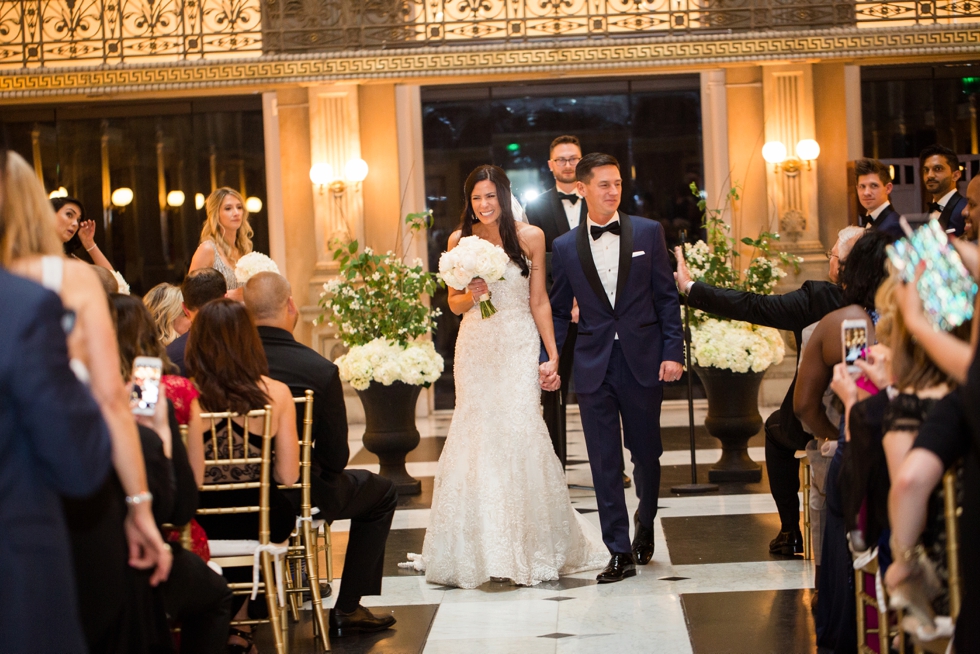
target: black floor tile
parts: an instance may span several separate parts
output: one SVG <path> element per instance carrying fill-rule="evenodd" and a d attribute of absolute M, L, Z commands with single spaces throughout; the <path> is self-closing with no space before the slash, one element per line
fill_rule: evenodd
<path fill-rule="evenodd" d="M 372 634 L 363 634 L 331 638 L 331 651 L 336 654 L 365 654 L 369 652 L 383 652 L 387 654 L 418 654 L 422 652 L 430 628 L 439 605 L 410 605 L 411 606 L 375 607 L 370 610 L 377 615 L 392 614 L 398 620 L 392 629 Z M 288 651 L 292 654 L 318 654 L 322 651 L 314 641 L 312 611 L 301 611 L 300 623 L 290 623 Z M 267 625 L 260 625 L 256 632 L 255 643 L 261 652 L 275 652 L 275 647 L 271 631 Z"/>
<path fill-rule="evenodd" d="M 690 446 L 689 426 L 681 427 L 661 427 L 661 438 L 665 451 L 676 450 L 689 450 Z M 702 425 L 695 425 L 695 444 L 697 449 L 721 448 L 721 442 L 709 434 L 706 428 Z M 765 443 L 764 432 L 760 431 L 760 433 L 752 437 L 747 444 L 751 447 L 762 447 Z"/>
<path fill-rule="evenodd" d="M 418 495 L 407 495 L 399 496 L 398 501 L 397 509 L 401 510 L 408 509 L 426 509 L 431 508 L 432 497 L 434 482 L 434 477 L 416 477 L 421 483 L 421 493 Z"/>
<path fill-rule="evenodd" d="M 814 623 L 809 609 L 813 591 L 809 589 L 680 594 L 694 654 L 811 654 L 816 651 Z"/>
<path fill-rule="evenodd" d="M 762 469 L 762 479 L 758 482 L 723 482 L 718 484 L 720 490 L 709 493 L 725 495 L 758 493 L 765 494 L 771 493 L 765 464 L 759 462 Z M 671 487 L 691 483 L 691 472 L 690 465 L 683 465 L 679 466 L 662 466 L 660 493 L 662 497 L 672 497 Z M 697 478 L 699 483 L 707 483 L 710 469 L 715 462 L 702 463 L 704 457 L 699 457 L 697 468 Z"/>
<path fill-rule="evenodd" d="M 445 436 L 437 436 L 433 437 L 422 437 L 418 446 L 406 455 L 406 462 L 423 462 L 438 461 L 442 451 L 446 438 Z M 349 461 L 349 465 L 359 465 L 376 464 L 380 461 L 377 456 L 363 448 Z"/>
<path fill-rule="evenodd" d="M 423 574 L 415 571 L 399 568 L 398 563 L 408 561 L 407 554 L 411 552 L 421 554 L 426 529 L 394 529 L 390 531 L 385 550 L 384 571 L 384 576 L 417 576 Z"/>
<path fill-rule="evenodd" d="M 667 543 L 672 564 L 678 565 L 765 561 L 792 558 L 769 554 L 768 543 L 780 530 L 779 514 L 766 514 L 722 515 L 660 518 Z"/>

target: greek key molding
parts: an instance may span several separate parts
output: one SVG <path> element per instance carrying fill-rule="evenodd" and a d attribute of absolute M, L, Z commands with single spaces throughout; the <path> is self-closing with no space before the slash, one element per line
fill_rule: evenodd
<path fill-rule="evenodd" d="M 549 73 L 580 74 L 603 70 L 652 70 L 681 67 L 700 67 L 739 62 L 762 62 L 775 60 L 912 58 L 928 56 L 973 55 L 980 53 L 980 23 L 957 26 L 924 26 L 869 29 L 858 28 L 805 31 L 590 40 L 510 45 L 450 46 L 409 49 L 301 55 L 260 56 L 251 58 L 90 67 L 20 69 L 0 72 L 0 98 L 17 99 L 80 95 L 229 88 L 266 87 L 279 84 L 387 79 L 394 81 L 416 81 L 443 77 L 484 79 L 488 76 Z"/>

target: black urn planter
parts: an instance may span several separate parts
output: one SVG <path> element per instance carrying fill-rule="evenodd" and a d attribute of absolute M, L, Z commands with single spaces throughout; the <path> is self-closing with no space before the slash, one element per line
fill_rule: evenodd
<path fill-rule="evenodd" d="M 747 447 L 748 440 L 762 429 L 763 421 L 758 410 L 758 393 L 765 372 L 739 373 L 713 367 L 703 367 L 695 365 L 694 369 L 702 382 L 708 399 L 708 413 L 704 423 L 707 431 L 722 442 L 722 456 L 709 470 L 709 481 L 714 482 L 760 482 L 762 474 L 761 467 L 748 456 Z"/>
<path fill-rule="evenodd" d="M 422 387 L 397 381 L 388 386 L 373 381 L 366 390 L 356 390 L 365 410 L 366 429 L 363 438 L 364 448 L 378 456 L 380 463 L 380 475 L 394 482 L 400 495 L 417 495 L 421 493 L 421 482 L 408 474 L 405 465 L 406 455 L 420 444 L 420 437 L 415 421 L 416 404 Z"/>

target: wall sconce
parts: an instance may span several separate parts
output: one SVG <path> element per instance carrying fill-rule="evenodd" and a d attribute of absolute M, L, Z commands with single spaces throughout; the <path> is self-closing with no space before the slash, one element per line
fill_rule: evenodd
<path fill-rule="evenodd" d="M 66 188 L 62 186 L 57 189 L 50 192 L 49 195 L 49 199 L 52 199 L 62 197 L 68 197 L 68 192 Z"/>
<path fill-rule="evenodd" d="M 126 207 L 133 201 L 134 195 L 132 189 L 125 187 L 121 187 L 116 189 L 111 193 L 110 200 L 112 204 L 118 207 Z"/>
<path fill-rule="evenodd" d="M 335 177 L 332 166 L 326 163 L 318 163 L 313 165 L 310 170 L 310 179 L 319 189 L 321 195 L 325 187 L 329 188 L 332 193 L 337 196 L 343 195 L 346 191 L 348 183 L 359 184 L 367 177 L 369 169 L 367 162 L 360 158 L 352 158 L 346 164 L 344 170 L 344 178 Z"/>
<path fill-rule="evenodd" d="M 186 198 L 185 194 L 179 190 L 173 190 L 168 193 L 166 199 L 168 206 L 175 208 L 182 206 L 185 202 Z"/>
<path fill-rule="evenodd" d="M 782 172 L 789 176 L 795 176 L 802 170 L 804 162 L 807 170 L 812 170 L 812 162 L 818 158 L 820 153 L 820 146 L 814 139 L 803 139 L 796 144 L 794 156 L 789 157 L 786 146 L 781 141 L 769 141 L 762 147 L 762 155 L 766 162 L 773 164 L 775 173 Z"/>
<path fill-rule="evenodd" d="M 247 211 L 251 214 L 257 213 L 262 210 L 263 205 L 262 200 L 255 196 L 251 196 L 246 199 L 245 203 L 245 207 Z"/>
<path fill-rule="evenodd" d="M 204 206 L 206 201 L 205 196 L 201 193 L 195 193 L 195 208 L 200 211 Z"/>

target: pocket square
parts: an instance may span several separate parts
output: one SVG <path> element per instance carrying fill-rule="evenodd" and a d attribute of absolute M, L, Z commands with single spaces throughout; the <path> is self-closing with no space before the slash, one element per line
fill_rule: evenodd
<path fill-rule="evenodd" d="M 645 251 L 641 251 L 643 250 L 639 251 L 635 251 L 632 253 L 632 257 L 635 258 L 641 256 L 645 254 Z"/>

